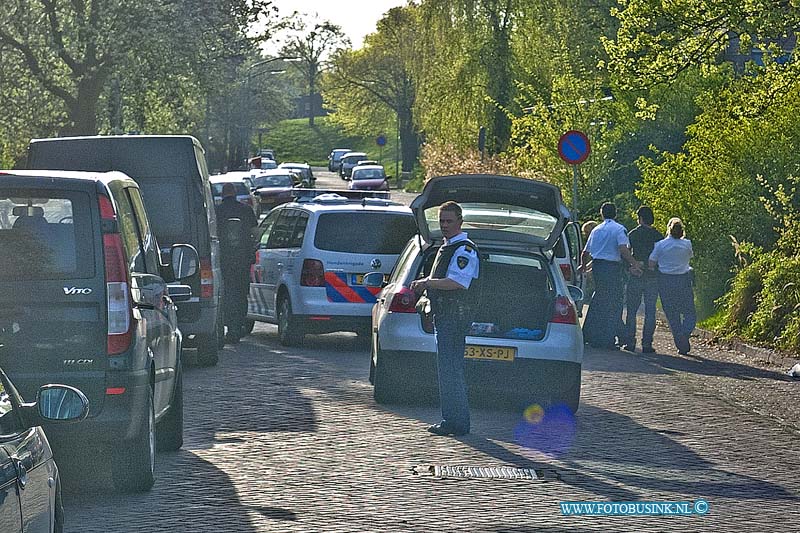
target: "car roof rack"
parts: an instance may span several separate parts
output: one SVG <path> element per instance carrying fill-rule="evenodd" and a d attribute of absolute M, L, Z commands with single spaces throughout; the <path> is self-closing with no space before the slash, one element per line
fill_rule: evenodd
<path fill-rule="evenodd" d="M 292 194 L 296 202 L 305 203 L 336 204 L 360 203 L 363 205 L 380 205 L 384 206 L 393 205 L 403 205 L 390 200 L 390 192 L 386 191 L 349 190 L 335 189 L 318 189 L 296 188 L 292 190 Z"/>

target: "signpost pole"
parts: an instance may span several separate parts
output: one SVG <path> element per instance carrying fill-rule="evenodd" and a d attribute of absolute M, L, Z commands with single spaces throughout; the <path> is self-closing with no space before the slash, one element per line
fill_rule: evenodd
<path fill-rule="evenodd" d="M 578 221 L 578 194 L 579 172 L 578 165 L 572 165 L 573 171 L 573 185 L 572 210 L 573 220 Z"/>

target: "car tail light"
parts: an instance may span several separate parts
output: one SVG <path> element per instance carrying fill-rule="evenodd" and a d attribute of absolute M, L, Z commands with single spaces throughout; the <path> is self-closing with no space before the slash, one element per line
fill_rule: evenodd
<path fill-rule="evenodd" d="M 200 280 L 201 288 L 200 295 L 202 299 L 212 299 L 214 292 L 214 279 L 212 266 L 210 257 L 200 259 Z"/>
<path fill-rule="evenodd" d="M 303 263 L 300 282 L 301 286 L 316 287 L 321 287 L 325 285 L 324 272 L 324 266 L 321 261 L 314 259 L 305 259 Z"/>
<path fill-rule="evenodd" d="M 568 324 L 577 325 L 577 317 L 575 308 L 570 300 L 564 296 L 558 296 L 555 300 L 554 311 L 550 321 L 552 323 Z"/>
<path fill-rule="evenodd" d="M 406 313 L 415 313 L 416 309 L 415 307 L 417 300 L 416 294 L 409 288 L 404 287 L 394 294 L 390 303 L 389 312 Z"/>
<path fill-rule="evenodd" d="M 572 279 L 572 268 L 570 264 L 562 264 L 559 264 L 562 273 L 565 280 L 567 281 L 571 281 Z"/>
<path fill-rule="evenodd" d="M 99 195 L 98 199 L 103 229 L 103 242 L 107 303 L 107 355 L 116 355 L 124 352 L 130 345 L 132 337 L 131 318 L 131 298 L 129 290 L 130 284 L 128 274 L 126 257 L 121 236 L 118 230 L 116 213 L 110 200 L 107 196 Z"/>

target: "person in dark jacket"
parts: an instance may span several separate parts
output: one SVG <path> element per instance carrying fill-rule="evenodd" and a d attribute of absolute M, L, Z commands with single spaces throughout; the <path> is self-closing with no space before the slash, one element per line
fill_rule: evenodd
<path fill-rule="evenodd" d="M 428 431 L 436 435 L 464 435 L 470 432 L 470 418 L 465 375 L 465 338 L 472 322 L 474 310 L 474 291 L 470 290 L 472 283 L 479 275 L 479 254 L 476 246 L 461 229 L 463 221 L 461 208 L 456 202 L 448 201 L 439 207 L 439 222 L 444 242 L 438 251 L 429 276 L 412 282 L 410 288 L 418 293 L 424 290 L 431 302 L 437 346 L 437 363 L 442 421 L 429 427 Z"/>
<path fill-rule="evenodd" d="M 639 276 L 631 274 L 628 280 L 626 295 L 626 317 L 621 339 L 624 349 L 628 351 L 635 351 L 636 338 L 637 313 L 643 299 L 644 303 L 644 321 L 642 337 L 642 353 L 654 353 L 652 345 L 656 322 L 656 307 L 658 296 L 658 287 L 657 274 L 646 267 Z M 653 227 L 654 217 L 652 209 L 647 206 L 641 206 L 637 211 L 638 225 L 628 233 L 632 255 L 637 262 L 647 266 L 651 254 L 656 243 L 663 239 L 663 235 Z"/>
<path fill-rule="evenodd" d="M 223 280 L 223 299 L 224 321 L 227 329 L 226 340 L 236 344 L 244 334 L 247 311 L 247 296 L 249 291 L 250 267 L 254 259 L 252 230 L 257 226 L 258 222 L 251 208 L 236 200 L 236 189 L 233 183 L 224 183 L 222 190 L 222 201 L 216 209 L 221 255 L 221 265 Z"/>

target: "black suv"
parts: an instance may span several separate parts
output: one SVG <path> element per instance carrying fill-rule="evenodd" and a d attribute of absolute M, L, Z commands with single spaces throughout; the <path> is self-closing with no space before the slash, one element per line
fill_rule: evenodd
<path fill-rule="evenodd" d="M 28 150 L 28 168 L 100 172 L 120 171 L 134 179 L 139 186 L 155 234 L 166 255 L 173 243 L 189 243 L 196 249 L 200 257 L 200 269 L 184 282 L 192 287 L 194 297 L 178 306 L 178 316 L 186 347 L 197 347 L 197 362 L 202 366 L 214 366 L 218 360 L 218 350 L 223 345 L 223 324 L 220 303 L 222 284 L 215 210 L 203 148 L 195 138 L 187 135 L 118 135 L 56 138 L 31 140 Z"/>
<path fill-rule="evenodd" d="M 88 419 L 78 427 L 44 426 L 57 451 L 62 443 L 98 442 L 107 444 L 111 453 L 115 485 L 122 490 L 147 490 L 153 485 L 156 441 L 162 449 L 178 449 L 183 443 L 182 371 L 181 358 L 182 337 L 178 327 L 175 302 L 192 298 L 189 285 L 165 284 L 164 274 L 176 280 L 191 278 L 200 262 L 193 246 L 174 243 L 170 249 L 171 269 L 162 265 L 158 244 L 151 229 L 137 183 L 120 172 L 98 173 L 58 171 L 0 171 L 0 300 L 0 317 L 5 325 L 0 362 L 24 397 L 34 397 L 39 388 L 46 383 L 61 383 L 81 389 L 91 403 Z"/>

